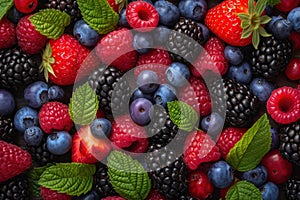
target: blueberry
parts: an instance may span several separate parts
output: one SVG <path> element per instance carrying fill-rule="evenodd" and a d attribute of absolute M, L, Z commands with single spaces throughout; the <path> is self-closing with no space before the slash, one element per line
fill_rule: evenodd
<path fill-rule="evenodd" d="M 0 89 L 0 115 L 4 116 L 11 115 L 13 112 L 15 108 L 15 100 L 13 95 L 12 94 L 12 93 L 5 89 Z"/>
<path fill-rule="evenodd" d="M 154 102 L 153 95 L 151 94 L 144 93 L 138 88 L 136 89 L 135 89 L 131 97 L 130 102 L 132 102 L 138 98 L 145 98 L 152 102 Z"/>
<path fill-rule="evenodd" d="M 175 88 L 168 84 L 161 84 L 160 86 L 155 93 L 154 96 L 155 103 L 164 107 L 165 109 L 167 106 L 167 102 L 169 102 L 173 101 L 177 99 L 176 95 L 177 93 Z"/>
<path fill-rule="evenodd" d="M 228 72 L 227 73 L 227 77 L 236 81 L 239 82 L 246 84 L 250 82 L 252 78 L 252 74 L 251 67 L 248 62 L 243 62 L 242 64 L 238 65 L 233 65 L 229 66 Z"/>
<path fill-rule="evenodd" d="M 46 145 L 49 151 L 53 154 L 58 155 L 62 155 L 66 153 L 71 149 L 72 143 L 72 138 L 70 134 L 68 132 L 64 131 L 60 131 L 53 133 L 48 136 L 46 141 Z"/>
<path fill-rule="evenodd" d="M 210 37 L 210 33 L 208 27 L 207 29 L 207 25 L 206 27 L 205 25 L 201 23 L 198 23 L 196 24 L 202 28 L 202 32 L 204 39 L 204 43 L 208 41 Z"/>
<path fill-rule="evenodd" d="M 138 75 L 136 83 L 139 88 L 143 93 L 148 93 L 146 94 L 152 93 L 156 91 L 159 85 L 158 83 L 159 83 L 158 77 L 156 73 L 154 71 L 150 70 L 144 70 Z"/>
<path fill-rule="evenodd" d="M 277 129 L 272 127 L 271 130 L 272 138 L 271 149 L 277 149 L 279 146 L 279 134 Z"/>
<path fill-rule="evenodd" d="M 275 86 L 271 83 L 267 81 L 263 78 L 258 77 L 253 79 L 250 84 L 250 91 L 255 95 L 256 95 L 261 102 L 266 102 L 274 89 L 275 89 Z"/>
<path fill-rule="evenodd" d="M 170 27 L 173 27 L 178 21 L 180 17 L 180 13 L 178 8 L 172 3 L 168 1 L 160 0 L 158 1 L 156 1 L 154 5 L 159 15 L 159 22 L 162 26 L 163 25 Z"/>
<path fill-rule="evenodd" d="M 24 140 L 28 145 L 33 146 L 38 146 L 41 142 L 44 134 L 40 128 L 36 126 L 32 126 L 32 127 L 26 129 L 24 133 Z"/>
<path fill-rule="evenodd" d="M 271 182 L 267 182 L 267 183 L 263 185 L 260 189 L 260 190 L 262 194 L 262 199 L 265 200 L 277 200 L 279 197 L 279 189 L 277 185 Z"/>
<path fill-rule="evenodd" d="M 240 48 L 238 47 L 236 47 L 228 45 L 225 48 L 224 53 L 225 57 L 230 64 L 234 65 L 238 65 L 242 63 L 244 58 L 244 56 Z"/>
<path fill-rule="evenodd" d="M 154 45 L 154 41 L 153 36 L 151 33 L 147 32 L 138 32 L 134 35 L 133 42 L 133 46 L 136 51 L 141 54 L 149 52 Z"/>
<path fill-rule="evenodd" d="M 49 100 L 56 101 L 62 101 L 64 99 L 65 95 L 65 93 L 63 89 L 59 86 L 54 85 L 54 86 L 49 87 L 48 92 L 48 96 Z"/>
<path fill-rule="evenodd" d="M 119 14 L 119 18 L 118 25 L 122 27 L 129 27 L 129 26 L 126 16 L 126 10 L 124 7 L 124 10 L 123 8 Z"/>
<path fill-rule="evenodd" d="M 285 39 L 289 38 L 293 29 L 293 26 L 291 22 L 285 19 L 280 19 L 275 22 L 271 28 L 271 30 L 274 36 L 275 37 L 282 40 Z"/>
<path fill-rule="evenodd" d="M 272 32 L 272 29 L 275 23 L 278 21 L 283 19 L 283 17 L 279 15 L 280 16 L 272 16 L 271 21 L 267 23 L 266 28 L 267 31 Z"/>
<path fill-rule="evenodd" d="M 32 127 L 33 126 L 37 126 L 38 124 L 38 112 L 34 109 L 30 107 L 26 106 L 21 108 L 16 112 L 16 113 L 14 117 L 14 124 L 16 129 L 21 132 L 24 133 L 24 131 L 28 128 Z"/>
<path fill-rule="evenodd" d="M 48 86 L 45 82 L 39 81 L 35 82 L 34 82 L 27 86 L 24 91 L 24 99 L 27 104 L 28 105 L 33 108 L 39 108 L 45 103 L 48 101 Z"/>
<path fill-rule="evenodd" d="M 234 176 L 233 177 L 233 172 L 231 167 L 227 162 L 223 161 L 218 161 L 212 165 L 208 172 L 208 177 L 210 181 L 215 187 L 220 188 L 224 188 L 228 187 L 232 183 Z"/>
<path fill-rule="evenodd" d="M 138 124 L 143 126 L 148 124 L 150 121 L 151 120 L 150 115 L 150 110 L 153 105 L 148 99 L 142 98 L 138 98 L 131 103 L 130 108 L 130 115 L 133 121 Z"/>
<path fill-rule="evenodd" d="M 93 136 L 100 139 L 101 138 L 107 138 L 109 137 L 111 133 L 112 125 L 110 121 L 104 118 L 98 118 L 94 120 L 93 121 L 90 125 L 91 132 Z"/>
<path fill-rule="evenodd" d="M 201 126 L 202 130 L 206 132 L 212 136 L 214 137 L 218 136 L 221 132 L 224 124 L 224 120 L 218 113 L 214 112 L 213 112 L 209 115 L 204 117 L 201 121 Z"/>
<path fill-rule="evenodd" d="M 155 35 L 154 40 L 155 44 L 159 45 L 160 46 L 165 46 L 167 44 L 169 36 L 171 30 L 165 26 L 159 25 L 158 27 L 153 30 L 153 35 Z"/>
<path fill-rule="evenodd" d="M 300 32 L 300 7 L 297 7 L 295 8 L 289 12 L 288 17 L 287 15 L 287 20 L 288 20 L 293 24 L 293 28 L 296 32 Z"/>
<path fill-rule="evenodd" d="M 24 15 L 24 14 L 18 11 L 15 7 L 14 5 L 10 10 L 9 8 L 9 12 L 8 10 L 6 17 L 7 15 L 7 19 L 8 19 L 15 24 L 17 24 L 19 21 Z"/>
<path fill-rule="evenodd" d="M 95 190 L 92 190 L 87 193 L 79 196 L 78 197 L 74 197 L 74 200 L 99 200 L 100 198 L 98 194 Z"/>
<path fill-rule="evenodd" d="M 83 20 L 78 20 L 75 24 L 73 30 L 73 34 L 76 39 L 83 45 L 86 46 L 91 47 L 95 46 L 100 39 L 101 37 L 98 33 L 98 32 L 93 29 Z"/>
<path fill-rule="evenodd" d="M 267 171 L 265 167 L 261 165 L 260 165 L 255 168 L 249 171 L 243 173 L 242 176 L 243 179 L 248 181 L 252 183 L 258 187 L 265 183 L 267 180 L 268 175 Z"/>
<path fill-rule="evenodd" d="M 178 62 L 173 62 L 166 70 L 165 75 L 166 73 L 166 77 L 169 83 L 175 87 L 181 87 L 188 83 L 188 79 L 190 78 L 190 73 L 189 69 L 185 64 Z"/>
<path fill-rule="evenodd" d="M 179 7 L 180 14 L 186 18 L 198 21 L 202 20 L 202 19 L 207 12 L 207 4 L 205 0 L 181 0 L 179 3 L 178 7 Z"/>

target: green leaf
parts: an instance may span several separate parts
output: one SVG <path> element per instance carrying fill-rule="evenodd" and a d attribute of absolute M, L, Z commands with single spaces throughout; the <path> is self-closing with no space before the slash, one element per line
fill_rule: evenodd
<path fill-rule="evenodd" d="M 258 0 L 257 5 L 256 3 L 255 12 L 258 13 L 256 14 L 260 16 L 263 12 L 265 9 L 267 4 L 267 0 Z"/>
<path fill-rule="evenodd" d="M 90 27 L 97 31 L 100 34 L 105 34 L 115 29 L 117 25 L 119 17 L 118 13 L 115 12 L 106 0 L 78 0 L 77 2 L 82 15 L 84 20 L 90 25 Z"/>
<path fill-rule="evenodd" d="M 34 25 L 35 29 L 43 35 L 47 36 L 50 39 L 56 39 L 60 37 L 64 32 L 66 25 L 67 27 L 70 23 L 71 17 L 66 13 L 56 9 L 45 9 L 36 13 L 30 17 L 30 22 Z"/>
<path fill-rule="evenodd" d="M 108 157 L 108 173 L 110 181 L 112 185 L 116 192 L 126 199 L 135 200 L 145 200 L 151 188 L 151 182 L 148 176 L 148 174 L 144 169 L 142 165 L 136 160 L 134 160 L 128 155 L 118 151 L 112 151 Z"/>
<path fill-rule="evenodd" d="M 259 34 L 264 37 L 268 37 L 272 35 L 268 33 L 267 33 L 265 29 L 262 27 L 260 27 L 259 30 Z"/>
<path fill-rule="evenodd" d="M 244 29 L 243 29 L 241 38 L 244 39 L 242 38 L 246 38 L 250 37 L 253 32 L 253 31 L 252 27 L 249 26 L 248 28 Z"/>
<path fill-rule="evenodd" d="M 66 193 L 73 196 L 78 196 L 82 194 L 86 194 L 87 192 L 91 190 L 93 181 L 93 175 L 96 171 L 95 165 L 84 164 L 76 163 L 58 163 L 55 165 L 47 168 L 42 174 L 38 183 L 42 186 L 58 192 L 59 193 Z"/>
<path fill-rule="evenodd" d="M 226 200 L 262 200 L 262 195 L 258 188 L 253 184 L 249 182 L 245 181 L 240 181 L 238 182 L 232 186 L 231 186 L 226 195 Z"/>
<path fill-rule="evenodd" d="M 247 131 L 243 136 L 234 146 L 229 152 L 227 156 L 226 161 L 235 169 L 242 172 L 248 171 L 255 168 L 259 164 L 261 160 L 264 156 L 270 149 L 272 138 L 270 129 L 270 125 L 266 114 L 264 114 L 251 128 L 247 130 Z"/>
<path fill-rule="evenodd" d="M 269 16 L 265 15 L 261 17 L 260 20 L 260 24 L 266 24 L 271 21 L 271 18 Z"/>
<path fill-rule="evenodd" d="M 246 21 L 250 23 L 250 15 L 245 13 L 240 13 L 236 15 L 243 21 Z"/>
<path fill-rule="evenodd" d="M 249 14 L 252 14 L 250 15 L 254 14 L 255 11 L 254 0 L 248 0 L 248 10 Z"/>
<path fill-rule="evenodd" d="M 38 167 L 33 169 L 34 170 L 31 170 L 29 175 L 30 187 L 32 193 L 34 197 L 39 197 L 40 195 L 40 184 L 39 186 L 38 182 L 42 173 L 49 167 L 53 165 L 49 163 L 48 164 L 42 167 Z"/>
<path fill-rule="evenodd" d="M 252 43 L 255 49 L 257 49 L 260 42 L 260 37 L 259 30 L 254 30 L 253 33 L 252 39 Z"/>
<path fill-rule="evenodd" d="M 272 7 L 276 5 L 277 4 L 278 4 L 282 1 L 278 0 L 268 0 L 268 5 Z"/>
<path fill-rule="evenodd" d="M 92 122 L 95 118 L 98 109 L 98 105 L 99 101 L 97 97 L 96 93 L 90 86 L 88 82 L 86 82 L 86 83 L 79 87 L 74 91 L 70 100 L 69 109 L 69 113 L 71 118 L 74 122 L 75 124 L 82 125 L 86 125 Z"/>
<path fill-rule="evenodd" d="M 14 4 L 14 1 L 12 0 L 0 0 L 0 21 L 7 12 Z"/>
<path fill-rule="evenodd" d="M 171 101 L 173 102 L 168 102 L 167 105 L 168 108 L 171 121 L 178 126 L 179 129 L 186 131 L 192 131 L 196 125 L 199 119 L 199 118 L 196 112 L 192 107 L 185 103 L 181 101 Z"/>

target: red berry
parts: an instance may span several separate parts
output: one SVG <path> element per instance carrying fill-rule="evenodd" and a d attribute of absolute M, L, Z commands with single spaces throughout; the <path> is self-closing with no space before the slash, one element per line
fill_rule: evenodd
<path fill-rule="evenodd" d="M 190 195 L 200 200 L 204 200 L 208 198 L 208 197 L 212 195 L 214 189 L 212 184 L 209 181 L 207 174 L 201 170 L 197 169 L 199 170 L 192 171 L 189 175 L 189 189 Z"/>
<path fill-rule="evenodd" d="M 168 198 L 167 198 L 161 194 L 156 190 L 151 190 L 148 195 L 146 199 L 147 200 L 168 200 Z"/>
<path fill-rule="evenodd" d="M 0 49 L 9 48 L 13 46 L 16 42 L 16 30 L 13 23 L 6 19 L 6 18 L 2 18 L 4 19 L 0 20 Z"/>
<path fill-rule="evenodd" d="M 275 6 L 279 11 L 286 12 L 290 11 L 295 8 L 300 4 L 300 0 L 280 0 L 280 3 Z"/>
<path fill-rule="evenodd" d="M 295 81 L 300 79 L 300 58 L 293 58 L 288 65 L 285 71 L 286 76 L 291 80 Z"/>
<path fill-rule="evenodd" d="M 44 200 L 72 200 L 72 196 L 68 195 L 64 193 L 59 193 L 53 190 L 46 188 L 42 186 L 40 187 L 41 191 L 41 195 L 43 199 Z"/>
<path fill-rule="evenodd" d="M 267 169 L 268 175 L 268 181 L 270 181 L 276 184 L 280 184 L 285 182 L 291 177 L 293 170 L 293 164 L 283 158 L 280 153 L 278 149 L 276 149 L 269 152 L 269 153 L 265 155 L 261 162 L 262 165 Z"/>
<path fill-rule="evenodd" d="M 128 22 L 128 23 L 132 28 L 137 29 L 141 32 L 147 32 L 152 30 L 158 25 L 159 19 L 159 15 L 157 11 L 154 6 L 149 3 L 145 1 L 136 1 L 129 3 L 126 9 L 126 18 Z"/>
<path fill-rule="evenodd" d="M 289 124 L 294 122 L 300 119 L 300 90 L 290 87 L 284 86 L 274 90 L 271 94 L 267 102 L 267 110 L 269 114 L 277 123 L 284 124 Z"/>
<path fill-rule="evenodd" d="M 14 0 L 14 5 L 19 12 L 26 14 L 30 13 L 35 10 L 38 4 L 38 0 Z"/>
<path fill-rule="evenodd" d="M 300 33 L 296 32 L 297 31 L 292 31 L 291 36 L 290 34 L 289 40 L 293 43 L 293 47 L 294 51 L 298 51 L 296 50 L 300 49 Z"/>

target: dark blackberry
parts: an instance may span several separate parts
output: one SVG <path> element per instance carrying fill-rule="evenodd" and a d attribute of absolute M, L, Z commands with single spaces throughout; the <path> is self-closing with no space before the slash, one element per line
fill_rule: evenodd
<path fill-rule="evenodd" d="M 13 142 L 13 138 L 15 137 L 15 134 L 13 122 L 12 118 L 8 117 L 5 117 L 0 115 L 0 140 L 3 140 L 7 142 Z"/>
<path fill-rule="evenodd" d="M 202 32 L 202 28 L 194 21 L 190 19 L 180 18 L 180 19 L 176 24 L 173 30 L 170 32 L 169 37 L 167 44 L 167 49 L 170 53 L 170 55 L 173 61 L 185 62 L 190 61 L 190 62 L 194 60 L 198 55 L 200 51 L 200 45 L 204 44 L 204 37 Z"/>
<path fill-rule="evenodd" d="M 293 178 L 292 178 L 288 180 L 285 185 L 285 193 L 287 200 L 300 200 L 300 180 Z"/>
<path fill-rule="evenodd" d="M 113 188 L 110 182 L 108 174 L 108 170 L 107 166 L 99 162 L 96 166 L 97 168 L 97 170 L 94 176 L 93 189 L 94 190 L 97 192 L 101 199 L 102 198 L 109 196 L 114 196 L 117 194 Z"/>
<path fill-rule="evenodd" d="M 183 195 L 181 196 L 180 196 L 178 200 L 197 200 L 197 198 L 195 198 L 189 195 Z"/>
<path fill-rule="evenodd" d="M 283 157 L 288 160 L 300 166 L 300 120 L 298 120 L 298 121 L 288 125 L 283 125 L 280 129 L 280 152 Z"/>
<path fill-rule="evenodd" d="M 15 89 L 22 88 L 27 85 L 37 80 L 38 80 L 39 70 L 40 61 L 41 61 L 39 56 L 33 57 L 23 52 L 18 48 L 14 48 L 12 49 L 8 49 L 0 50 L 0 83 L 3 87 Z"/>
<path fill-rule="evenodd" d="M 30 198 L 30 192 L 29 181 L 25 174 L 21 174 L 5 182 L 1 183 L 0 184 L 0 199 L 3 200 L 29 200 Z"/>

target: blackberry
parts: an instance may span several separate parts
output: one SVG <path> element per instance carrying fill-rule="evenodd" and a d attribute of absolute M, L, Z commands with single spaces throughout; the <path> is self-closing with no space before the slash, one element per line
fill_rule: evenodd
<path fill-rule="evenodd" d="M 11 179 L 6 181 L 7 182 L 0 183 L 0 199 L 3 200 L 29 200 L 30 198 L 30 192 L 29 181 L 25 174 L 21 174 Z"/>
<path fill-rule="evenodd" d="M 34 81 L 38 80 L 39 71 L 39 67 L 41 59 L 37 54 L 35 58 L 21 51 L 18 47 L 17 48 L 0 50 L 0 84 L 4 87 L 13 89 L 17 90 L 17 88 L 26 86 Z"/>
<path fill-rule="evenodd" d="M 183 195 L 179 197 L 179 200 L 197 200 L 197 198 L 195 198 L 189 195 Z"/>
<path fill-rule="evenodd" d="M 288 160 L 300 166 L 300 120 L 298 120 L 298 121 L 288 125 L 283 125 L 280 129 L 280 152 L 283 157 Z"/>
<path fill-rule="evenodd" d="M 108 174 L 108 170 L 107 166 L 99 162 L 96 166 L 97 168 L 97 170 L 94 176 L 93 189 L 94 190 L 97 192 L 101 199 L 102 198 L 109 196 L 113 196 L 117 195 L 110 182 Z"/>
<path fill-rule="evenodd" d="M 203 44 L 204 44 L 204 37 L 202 32 L 202 28 L 194 21 L 190 19 L 180 18 L 180 19 L 176 24 L 173 31 L 170 32 L 167 44 L 167 49 L 170 53 L 170 55 L 173 61 L 185 62 L 190 61 L 190 62 L 194 60 L 198 55 L 200 51 L 200 50 L 199 46 Z"/>
<path fill-rule="evenodd" d="M 7 142 L 13 142 L 13 138 L 15 137 L 14 133 L 15 134 L 14 130 L 13 119 L 9 117 L 5 117 L 0 115 L 0 140 L 3 140 Z"/>
<path fill-rule="evenodd" d="M 285 194 L 287 199 L 290 200 L 300 200 L 300 180 L 292 178 L 288 180 L 285 185 Z"/>

